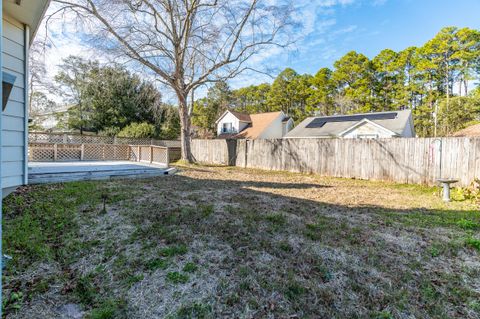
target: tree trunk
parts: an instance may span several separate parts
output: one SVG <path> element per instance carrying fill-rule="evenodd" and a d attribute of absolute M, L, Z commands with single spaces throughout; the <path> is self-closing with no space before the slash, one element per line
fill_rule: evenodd
<path fill-rule="evenodd" d="M 181 159 L 189 163 L 193 163 L 194 159 L 191 150 L 191 123 L 189 114 L 188 99 L 188 94 L 182 93 L 177 93 L 178 98 L 179 102 L 179 114 L 181 126 Z"/>

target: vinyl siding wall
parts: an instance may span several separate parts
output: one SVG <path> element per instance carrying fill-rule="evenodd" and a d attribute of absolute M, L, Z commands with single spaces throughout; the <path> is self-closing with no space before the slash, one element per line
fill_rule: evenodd
<path fill-rule="evenodd" d="M 379 127 L 375 126 L 370 123 L 364 123 L 343 135 L 342 137 L 345 138 L 356 138 L 359 136 L 370 136 L 373 138 L 389 138 L 393 137 L 392 133 L 386 130 Z"/>
<path fill-rule="evenodd" d="M 261 139 L 267 139 L 282 138 L 283 134 L 283 125 L 282 121 L 285 115 L 281 114 L 275 119 L 275 120 L 270 123 L 266 129 L 262 132 L 258 138 Z"/>
<path fill-rule="evenodd" d="M 249 123 L 242 122 L 235 116 L 231 113 L 229 112 L 218 122 L 217 127 L 217 135 L 218 135 L 222 134 L 222 130 L 224 122 L 225 123 L 232 123 L 232 128 L 234 133 L 237 133 L 243 130 L 248 124 Z"/>
<path fill-rule="evenodd" d="M 25 171 L 25 161 L 26 157 L 25 138 L 26 109 L 25 92 L 25 26 L 12 18 L 4 15 L 3 20 L 2 54 L 3 64 L 3 71 L 16 76 L 15 84 L 13 88 L 6 108 L 2 113 L 2 154 L 1 163 L 2 177 L 1 184 L 3 189 L 15 187 L 24 184 L 26 180 Z"/>

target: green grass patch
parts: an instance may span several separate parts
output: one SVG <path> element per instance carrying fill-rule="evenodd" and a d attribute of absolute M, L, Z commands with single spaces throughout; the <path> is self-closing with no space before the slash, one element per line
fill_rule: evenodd
<path fill-rule="evenodd" d="M 288 283 L 285 291 L 284 294 L 290 301 L 297 301 L 303 297 L 306 292 L 306 288 L 299 283 L 294 281 L 292 281 Z"/>
<path fill-rule="evenodd" d="M 92 310 L 89 315 L 86 316 L 86 319 L 109 319 L 126 318 L 125 312 L 126 304 L 124 300 L 119 300 L 109 299 L 105 300 Z"/>
<path fill-rule="evenodd" d="M 476 249 L 478 251 L 480 251 L 480 239 L 474 238 L 475 237 L 470 237 L 465 240 L 465 244 L 469 247 Z"/>
<path fill-rule="evenodd" d="M 185 272 L 191 273 L 195 272 L 198 268 L 198 267 L 195 263 L 191 262 L 189 262 L 184 265 L 183 270 Z"/>
<path fill-rule="evenodd" d="M 146 262 L 145 267 L 147 270 L 154 271 L 158 269 L 162 269 L 163 270 L 167 268 L 168 268 L 168 264 L 169 264 L 167 260 L 159 258 L 155 258 Z"/>
<path fill-rule="evenodd" d="M 189 278 L 190 277 L 186 274 L 185 274 L 178 272 L 169 272 L 166 277 L 169 282 L 176 284 L 183 284 L 188 282 Z"/>
<path fill-rule="evenodd" d="M 49 185 L 33 186 L 23 193 L 8 196 L 4 201 L 3 210 L 4 217 L 3 222 L 3 241 L 4 253 L 16 256 L 10 264 L 20 270 L 26 268 L 35 262 L 53 259 L 62 262 L 64 258 L 69 258 L 75 251 L 70 251 L 64 248 L 77 239 L 78 226 L 74 217 L 79 211 L 79 206 L 87 206 L 85 210 L 90 210 L 99 203 L 97 184 L 90 182 L 76 182 L 59 185 L 53 187 Z"/>
<path fill-rule="evenodd" d="M 201 303 L 194 303 L 194 304 L 181 307 L 174 316 L 169 317 L 169 319 L 188 319 L 195 318 L 197 319 L 212 318 L 211 313 L 212 313 L 212 309 L 210 305 L 206 305 Z"/>
<path fill-rule="evenodd" d="M 91 273 L 90 275 L 80 277 L 77 282 L 74 291 L 74 293 L 79 301 L 84 305 L 90 305 L 96 302 L 99 295 L 98 289 L 93 281 L 94 277 Z"/>
<path fill-rule="evenodd" d="M 198 209 L 200 213 L 203 217 L 207 217 L 214 213 L 214 205 L 212 204 L 200 204 L 198 207 Z"/>
<path fill-rule="evenodd" d="M 306 223 L 305 228 L 304 235 L 308 238 L 312 240 L 321 240 L 322 238 L 328 230 L 330 226 L 328 225 L 330 224 L 323 221 L 320 221 L 316 223 Z"/>
<path fill-rule="evenodd" d="M 463 219 L 463 218 L 456 222 L 459 227 L 465 230 L 475 230 L 480 228 L 480 223 L 472 221 L 473 220 Z"/>
<path fill-rule="evenodd" d="M 184 255 L 188 250 L 186 246 L 184 245 L 173 245 L 175 246 L 171 246 L 161 249 L 159 253 L 161 256 L 168 257 L 172 257 L 178 255 Z"/>

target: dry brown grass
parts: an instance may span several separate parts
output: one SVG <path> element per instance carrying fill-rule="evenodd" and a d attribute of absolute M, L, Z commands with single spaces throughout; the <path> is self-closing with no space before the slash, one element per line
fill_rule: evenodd
<path fill-rule="evenodd" d="M 7 271 L 5 296 L 22 290 L 24 297 L 15 310 L 10 302 L 6 309 L 10 318 L 66 317 L 62 305 L 76 303 L 91 318 L 305 318 L 478 318 L 480 314 L 480 259 L 478 251 L 464 243 L 467 238 L 476 238 L 480 221 L 480 213 L 468 202 L 442 203 L 435 188 L 367 181 L 327 178 L 310 175 L 218 167 L 182 166 L 177 176 L 140 180 L 121 180 L 60 185 L 51 191 L 59 197 L 34 199 L 53 206 L 66 193 L 77 203 L 68 213 L 77 225 L 57 234 L 64 239 L 59 246 L 74 247 L 67 256 L 35 257 L 30 265 L 19 263 L 10 266 Z M 32 187 L 6 201 L 7 224 L 15 225 L 15 214 L 32 196 L 45 190 L 41 187 Z M 106 212 L 102 214 L 98 195 L 104 192 L 110 194 Z M 78 200 L 70 189 L 75 184 L 91 194 Z M 41 293 L 27 282 L 41 282 L 49 277 Z M 39 271 L 39 264 L 48 270 Z M 17 258 L 25 257 L 19 251 Z"/>

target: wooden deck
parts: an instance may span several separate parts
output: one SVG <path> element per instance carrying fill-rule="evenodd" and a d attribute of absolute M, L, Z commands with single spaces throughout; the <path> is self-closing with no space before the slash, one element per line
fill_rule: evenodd
<path fill-rule="evenodd" d="M 155 176 L 160 176 L 173 174 L 176 170 L 165 166 L 151 164 L 139 162 L 123 161 L 85 161 L 77 162 L 31 162 L 28 164 L 29 168 L 29 184 L 51 183 L 86 180 L 99 180 L 115 178 L 143 178 Z"/>

